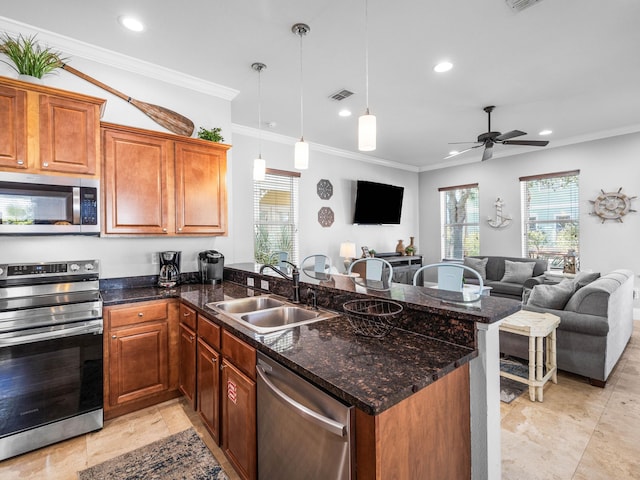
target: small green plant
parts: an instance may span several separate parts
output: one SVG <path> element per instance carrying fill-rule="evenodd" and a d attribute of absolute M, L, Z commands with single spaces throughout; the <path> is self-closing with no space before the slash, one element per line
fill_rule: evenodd
<path fill-rule="evenodd" d="M 210 141 L 215 142 L 222 142 L 225 140 L 221 134 L 221 128 L 215 127 L 210 130 L 200 127 L 200 128 L 197 134 L 199 138 Z"/>
<path fill-rule="evenodd" d="M 62 57 L 60 53 L 48 48 L 41 47 L 36 40 L 36 35 L 24 37 L 20 34 L 16 39 L 5 33 L 0 36 L 0 52 L 8 57 L 12 63 L 3 60 L 3 62 L 11 67 L 20 74 L 41 78 L 45 75 L 61 67 L 67 59 Z"/>

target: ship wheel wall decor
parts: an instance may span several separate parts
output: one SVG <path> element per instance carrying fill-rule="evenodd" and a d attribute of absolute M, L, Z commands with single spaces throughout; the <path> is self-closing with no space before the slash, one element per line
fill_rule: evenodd
<path fill-rule="evenodd" d="M 631 208 L 631 201 L 636 198 L 636 196 L 630 197 L 625 194 L 621 193 L 623 187 L 620 187 L 617 192 L 606 192 L 602 189 L 600 195 L 594 200 L 589 200 L 593 205 L 593 211 L 589 214 L 597 216 L 601 219 L 601 224 L 608 220 L 623 222 L 623 217 L 629 213 L 637 211 Z"/>

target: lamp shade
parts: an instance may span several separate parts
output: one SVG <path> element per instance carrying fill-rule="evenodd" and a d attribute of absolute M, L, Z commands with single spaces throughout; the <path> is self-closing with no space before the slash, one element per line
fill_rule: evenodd
<path fill-rule="evenodd" d="M 309 146 L 301 137 L 300 141 L 295 143 L 294 158 L 294 165 L 296 169 L 302 169 L 300 170 L 308 169 L 309 163 Z"/>
<path fill-rule="evenodd" d="M 356 254 L 356 246 L 354 242 L 343 242 L 342 244 L 341 242 L 339 256 L 345 258 L 355 258 Z"/>
<path fill-rule="evenodd" d="M 376 149 L 376 117 L 368 112 L 370 111 L 367 108 L 367 112 L 363 115 L 359 117 L 358 132 L 358 147 L 360 151 L 372 151 Z"/>
<path fill-rule="evenodd" d="M 264 181 L 265 179 L 266 167 L 266 163 L 264 159 L 260 156 L 254 160 L 253 169 L 253 181 Z"/>

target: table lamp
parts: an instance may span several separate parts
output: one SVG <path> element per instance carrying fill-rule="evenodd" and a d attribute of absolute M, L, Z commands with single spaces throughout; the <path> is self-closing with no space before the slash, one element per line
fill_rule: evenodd
<path fill-rule="evenodd" d="M 341 242 L 339 256 L 344 258 L 345 272 L 349 272 L 348 271 L 349 266 L 355 257 L 356 255 L 356 247 L 354 242 L 347 241 L 347 242 Z"/>

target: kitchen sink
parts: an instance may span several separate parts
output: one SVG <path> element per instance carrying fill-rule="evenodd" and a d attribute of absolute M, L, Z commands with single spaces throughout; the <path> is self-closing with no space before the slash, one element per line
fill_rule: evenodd
<path fill-rule="evenodd" d="M 251 297 L 219 302 L 214 304 L 216 308 L 223 311 L 231 314 L 252 312 L 276 307 L 283 306 L 283 302 L 268 296 L 260 296 L 256 297 Z"/>
<path fill-rule="evenodd" d="M 328 310 L 308 308 L 268 296 L 258 296 L 210 303 L 206 305 L 229 318 L 258 333 L 268 333 L 286 329 L 338 316 L 339 314 Z"/>

